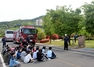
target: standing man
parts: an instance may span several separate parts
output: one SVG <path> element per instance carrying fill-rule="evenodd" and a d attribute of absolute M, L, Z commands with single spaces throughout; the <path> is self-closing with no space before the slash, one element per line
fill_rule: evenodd
<path fill-rule="evenodd" d="M 27 43 L 30 45 L 30 37 L 28 35 L 26 38 Z"/>
<path fill-rule="evenodd" d="M 5 35 L 2 39 L 3 45 L 3 49 L 6 45 L 6 39 Z"/>
<path fill-rule="evenodd" d="M 64 50 L 68 50 L 68 45 L 69 39 L 67 35 L 68 34 L 65 34 L 64 41 Z"/>

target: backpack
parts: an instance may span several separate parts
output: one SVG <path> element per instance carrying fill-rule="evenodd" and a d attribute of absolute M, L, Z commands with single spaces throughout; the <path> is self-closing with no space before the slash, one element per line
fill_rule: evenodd
<path fill-rule="evenodd" d="M 56 57 L 55 53 L 52 51 L 52 58 L 50 59 L 55 59 Z"/>

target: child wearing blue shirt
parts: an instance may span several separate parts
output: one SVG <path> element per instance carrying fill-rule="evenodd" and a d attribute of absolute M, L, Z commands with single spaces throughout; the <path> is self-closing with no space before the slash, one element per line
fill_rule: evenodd
<path fill-rule="evenodd" d="M 9 66 L 10 67 L 20 67 L 21 66 L 19 60 L 18 62 L 15 58 L 15 53 L 13 52 L 12 51 L 11 56 Z"/>

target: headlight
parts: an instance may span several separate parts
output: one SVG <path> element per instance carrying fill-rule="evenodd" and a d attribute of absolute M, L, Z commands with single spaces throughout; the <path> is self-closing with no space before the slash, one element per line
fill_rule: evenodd
<path fill-rule="evenodd" d="M 30 40 L 31 42 L 33 41 L 31 40 Z"/>

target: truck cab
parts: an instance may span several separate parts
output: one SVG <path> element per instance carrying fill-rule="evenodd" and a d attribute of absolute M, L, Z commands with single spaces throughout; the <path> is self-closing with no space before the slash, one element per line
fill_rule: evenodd
<path fill-rule="evenodd" d="M 13 42 L 16 43 L 21 43 L 25 41 L 26 41 L 27 37 L 29 37 L 32 44 L 35 44 L 36 43 L 37 33 L 38 33 L 37 29 L 33 26 L 23 26 L 21 27 L 17 30 L 14 32 L 14 37 Z"/>

